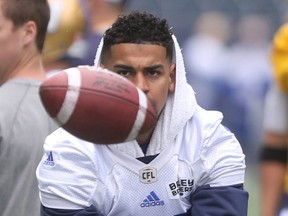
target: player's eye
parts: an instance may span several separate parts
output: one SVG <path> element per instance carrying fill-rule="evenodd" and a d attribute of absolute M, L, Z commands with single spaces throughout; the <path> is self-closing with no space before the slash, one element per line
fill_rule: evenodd
<path fill-rule="evenodd" d="M 161 74 L 161 72 L 156 70 L 148 70 L 146 73 L 148 76 L 156 78 L 157 77 Z"/>
<path fill-rule="evenodd" d="M 124 77 L 129 77 L 131 74 L 131 72 L 126 70 L 121 70 L 117 71 L 118 74 Z"/>

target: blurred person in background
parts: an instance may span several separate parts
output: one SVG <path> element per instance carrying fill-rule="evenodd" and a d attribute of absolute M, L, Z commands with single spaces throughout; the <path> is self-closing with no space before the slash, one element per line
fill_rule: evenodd
<path fill-rule="evenodd" d="M 48 31 L 44 47 L 43 56 L 46 71 L 52 74 L 63 69 L 80 65 L 94 65 L 95 51 L 97 49 L 104 32 L 117 18 L 123 11 L 128 0 L 49 0 L 51 11 L 51 19 L 48 27 Z"/>
<path fill-rule="evenodd" d="M 230 38 L 230 31 L 231 25 L 229 17 L 219 11 L 208 11 L 210 12 L 205 12 L 198 17 L 193 27 L 190 37 L 184 42 L 183 51 L 183 55 L 186 63 L 187 75 L 187 82 L 192 85 L 197 95 L 198 101 L 204 108 L 219 110 L 219 101 L 223 96 L 221 79 L 225 71 L 227 55 L 227 45 Z"/>
<path fill-rule="evenodd" d="M 261 194 L 261 206 L 262 216 L 288 216 L 288 181 L 287 160 L 288 148 L 287 150 L 288 132 L 288 22 L 279 28 L 274 37 L 272 53 L 272 60 L 274 79 L 271 87 L 268 92 L 265 105 L 264 120 L 264 136 L 263 141 L 264 143 L 261 150 Z"/>
<path fill-rule="evenodd" d="M 235 40 L 230 47 L 227 64 L 227 68 L 225 76 L 223 76 L 224 81 L 228 87 L 227 93 L 229 96 L 224 106 L 225 110 L 220 109 L 226 116 L 226 124 L 230 129 L 236 133 L 236 137 L 239 139 L 247 158 L 248 163 L 252 162 L 255 164 L 262 137 L 263 111 L 264 102 L 268 87 L 271 81 L 271 66 L 269 63 L 269 53 L 271 41 L 271 28 L 269 20 L 264 16 L 256 14 L 252 14 L 241 17 L 235 26 L 236 31 Z"/>
<path fill-rule="evenodd" d="M 68 63 L 69 67 L 74 67 L 80 65 L 94 65 L 95 54 L 101 39 L 106 29 L 108 29 L 117 18 L 124 10 L 128 0 L 79 0 L 84 12 L 86 21 L 86 27 L 81 37 L 79 37 L 68 51 L 68 53 L 61 59 Z"/>
<path fill-rule="evenodd" d="M 46 75 L 42 64 L 41 53 L 50 16 L 49 6 L 46 0 L 0 0 L 0 45 L 1 49 L 0 56 L 0 163 L 0 216 L 39 216 L 40 212 L 40 202 L 39 195 L 35 173 L 36 168 L 43 154 L 43 143 L 47 135 L 57 128 L 53 121 L 48 116 L 42 105 L 38 92 L 41 81 L 45 79 Z"/>
<path fill-rule="evenodd" d="M 69 48 L 75 41 L 84 32 L 85 26 L 85 17 L 83 9 L 80 4 L 79 0 L 48 0 L 50 8 L 51 14 L 44 45 L 42 58 L 44 63 L 45 70 L 50 73 L 57 72 L 57 70 L 66 68 L 69 66 L 67 62 L 61 60 L 67 52 Z"/>

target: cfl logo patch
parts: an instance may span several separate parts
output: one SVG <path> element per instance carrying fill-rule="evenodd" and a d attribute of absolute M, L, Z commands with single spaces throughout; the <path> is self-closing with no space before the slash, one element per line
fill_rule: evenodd
<path fill-rule="evenodd" d="M 147 184 L 152 183 L 156 181 L 157 181 L 157 170 L 155 168 L 151 167 L 147 167 L 142 169 L 139 171 L 139 176 L 140 182 Z"/>

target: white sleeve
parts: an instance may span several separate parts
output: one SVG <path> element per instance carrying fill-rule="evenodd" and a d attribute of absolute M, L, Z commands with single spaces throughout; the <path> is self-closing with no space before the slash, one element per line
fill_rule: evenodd
<path fill-rule="evenodd" d="M 37 168 L 36 175 L 38 180 L 40 193 L 40 198 L 43 205 L 50 208 L 67 209 L 82 209 L 91 205 L 91 199 L 97 184 L 96 168 L 95 168 L 92 155 L 94 151 L 93 144 L 80 140 L 60 128 L 47 137 L 44 146 L 45 153 Z"/>
<path fill-rule="evenodd" d="M 288 130 L 288 95 L 281 91 L 278 87 L 274 81 L 268 92 L 265 100 L 264 119 L 263 124 L 264 122 L 264 130 L 267 131 L 275 132 L 280 133 L 286 133 Z"/>
<path fill-rule="evenodd" d="M 204 167 L 207 172 L 208 183 L 211 187 L 226 186 L 239 184 L 244 183 L 245 175 L 245 156 L 239 143 L 232 132 L 231 132 L 221 124 L 215 124 L 210 130 L 204 141 L 201 152 L 201 156 Z"/>

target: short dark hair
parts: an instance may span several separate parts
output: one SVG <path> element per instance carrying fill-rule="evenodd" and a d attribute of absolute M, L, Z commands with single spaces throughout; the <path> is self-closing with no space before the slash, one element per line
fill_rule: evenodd
<path fill-rule="evenodd" d="M 50 17 L 50 12 L 49 3 L 45 0 L 0 0 L 2 10 L 5 17 L 13 22 L 15 29 L 21 26 L 27 22 L 31 20 L 35 22 L 37 27 L 36 46 L 40 53 L 42 51 L 45 38 Z"/>
<path fill-rule="evenodd" d="M 148 44 L 153 44 L 162 46 L 166 48 L 167 58 L 172 62 L 173 52 L 173 44 L 172 33 L 166 19 L 161 19 L 147 12 L 133 11 L 127 15 L 120 15 L 111 27 L 107 29 L 104 35 L 104 40 L 102 52 L 101 57 L 101 61 L 105 61 L 106 56 L 109 52 L 112 45 L 123 43 Z"/>

